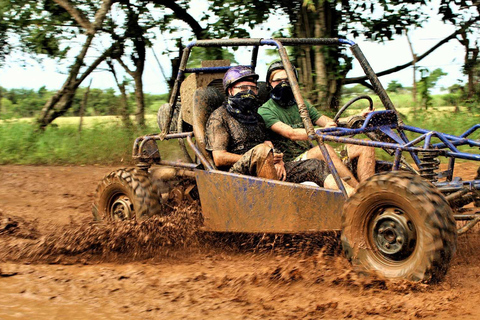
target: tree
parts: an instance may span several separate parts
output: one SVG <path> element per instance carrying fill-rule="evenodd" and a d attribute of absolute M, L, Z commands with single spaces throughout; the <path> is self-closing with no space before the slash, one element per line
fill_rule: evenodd
<path fill-rule="evenodd" d="M 398 93 L 399 89 L 401 89 L 403 88 L 402 84 L 395 80 L 392 80 L 388 85 L 386 90 L 389 92 Z"/>
<path fill-rule="evenodd" d="M 278 0 L 269 0 L 253 2 L 244 0 L 231 0 L 227 1 L 213 0 L 211 10 L 221 17 L 220 23 L 226 26 L 231 25 L 250 24 L 265 21 L 268 16 L 277 14 L 281 11 L 288 15 L 292 26 L 289 32 L 290 36 L 299 37 L 345 38 L 348 34 L 352 34 L 356 37 L 361 35 L 372 41 L 383 41 L 391 39 L 396 35 L 400 35 L 406 31 L 419 27 L 429 19 L 431 15 L 425 8 L 436 2 L 429 0 L 392 0 L 388 1 L 376 0 L 370 2 L 355 0 L 292 0 L 288 1 Z M 332 47 L 318 48 L 300 48 L 293 51 L 293 62 L 300 67 L 300 81 L 309 100 L 322 109 L 336 109 L 340 92 L 343 85 L 356 83 L 372 88 L 367 77 L 346 78 L 346 74 L 351 68 L 351 58 L 344 52 Z M 378 77 L 405 69 L 420 61 L 447 42 L 454 39 L 478 20 L 472 16 L 458 26 L 456 31 L 446 37 L 424 53 L 414 56 L 412 61 L 377 73 Z M 442 14 L 442 6 L 453 1 L 442 0 L 441 5 L 435 8 Z M 458 6 L 461 12 L 465 7 Z M 470 2 L 461 0 L 456 2 Z"/>
<path fill-rule="evenodd" d="M 438 68 L 431 72 L 425 68 L 420 69 L 421 74 L 421 78 L 418 83 L 419 91 L 421 98 L 421 103 L 423 107 L 427 110 L 431 105 L 432 99 L 430 94 L 430 90 L 434 87 L 440 78 L 448 74 Z"/>
<path fill-rule="evenodd" d="M 281 10 L 288 15 L 292 26 L 289 35 L 293 37 L 344 38 L 351 33 L 355 36 L 363 35 L 371 40 L 380 41 L 391 39 L 394 35 L 403 33 L 405 29 L 419 26 L 428 19 L 428 14 L 420 10 L 426 5 L 427 1 L 416 1 L 412 0 L 404 1 L 388 1 L 378 0 L 369 2 L 353 0 L 303 0 L 279 1 L 269 0 L 252 3 L 249 7 L 246 0 L 233 0 L 227 1 L 213 0 L 211 9 L 221 17 L 221 23 L 228 25 L 238 25 L 247 21 L 264 21 L 269 15 L 276 14 Z M 318 47 L 308 48 L 298 47 L 293 52 L 293 61 L 300 69 L 300 81 L 309 100 L 322 109 L 327 110 L 337 110 L 341 87 L 345 84 L 360 83 L 371 88 L 364 77 L 353 79 L 346 79 L 346 74 L 352 68 L 351 59 L 344 51 L 340 51 L 334 47 Z"/>
<path fill-rule="evenodd" d="M 476 1 L 474 2 L 466 0 L 451 1 L 441 0 L 439 12 L 442 16 L 442 20 L 455 26 L 460 26 L 461 31 L 458 33 L 457 40 L 465 47 L 464 64 L 463 70 L 467 77 L 467 99 L 472 99 L 476 95 L 480 95 L 480 88 L 476 88 L 475 83 L 475 71 L 480 66 L 479 55 L 479 46 L 477 36 L 480 31 L 480 2 Z"/>

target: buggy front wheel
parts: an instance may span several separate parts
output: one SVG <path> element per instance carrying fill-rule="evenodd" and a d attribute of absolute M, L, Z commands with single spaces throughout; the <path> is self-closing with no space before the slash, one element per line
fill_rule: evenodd
<path fill-rule="evenodd" d="M 110 221 L 135 219 L 140 220 L 147 218 L 152 215 L 160 214 L 163 210 L 160 193 L 157 186 L 151 182 L 148 172 L 133 168 L 127 168 L 114 171 L 106 175 L 97 187 L 96 196 L 92 209 L 93 216 L 97 220 L 106 220 Z"/>
<path fill-rule="evenodd" d="M 442 279 L 448 269 L 449 263 L 456 249 L 456 228 L 451 209 L 444 197 L 428 182 L 424 180 L 419 176 L 406 172 L 397 171 L 374 176 L 362 183 L 358 188 L 356 193 L 348 199 L 344 206 L 342 221 L 342 245 L 346 255 L 353 265 L 361 270 L 374 271 L 388 278 L 403 278 L 415 281 L 433 282 Z"/>

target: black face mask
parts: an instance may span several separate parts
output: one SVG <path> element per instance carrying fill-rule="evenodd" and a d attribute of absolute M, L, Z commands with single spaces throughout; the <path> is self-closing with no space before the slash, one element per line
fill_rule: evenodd
<path fill-rule="evenodd" d="M 233 96 L 228 96 L 226 108 L 228 112 L 238 120 L 245 123 L 256 123 L 257 121 L 256 113 L 259 107 L 259 102 L 256 94 L 253 91 L 249 90 L 245 92 L 240 92 Z"/>
<path fill-rule="evenodd" d="M 293 105 L 296 104 L 295 98 L 294 97 L 293 92 L 290 86 L 287 82 L 283 82 L 279 84 L 270 92 L 270 97 L 278 104 L 283 107 L 288 107 Z"/>

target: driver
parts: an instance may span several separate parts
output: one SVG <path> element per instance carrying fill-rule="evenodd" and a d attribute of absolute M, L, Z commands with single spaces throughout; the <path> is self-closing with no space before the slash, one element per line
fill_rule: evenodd
<path fill-rule="evenodd" d="M 310 159 L 317 159 L 325 161 L 322 153 L 319 147 L 311 148 L 302 120 L 299 114 L 299 110 L 288 81 L 286 72 L 281 61 L 276 61 L 268 67 L 266 79 L 267 85 L 271 88 L 270 99 L 259 108 L 258 112 L 263 118 L 268 129 L 273 132 L 272 139 L 276 147 L 283 152 L 285 161 L 296 161 Z M 357 174 L 360 181 L 364 180 L 371 176 L 375 173 L 375 148 L 357 145 L 347 145 L 347 154 L 348 158 L 357 160 Z M 341 178 L 349 177 L 347 183 L 355 188 L 359 183 L 352 173 L 342 161 L 331 146 L 325 145 L 334 164 Z M 337 126 L 335 122 L 330 118 L 324 115 L 320 115 L 318 111 L 306 101 L 306 106 L 313 123 L 319 126 L 327 128 Z M 361 112 L 364 117 L 371 112 L 368 108 Z M 298 73 L 294 66 L 294 71 L 298 80 Z"/>
<path fill-rule="evenodd" d="M 281 153 L 274 154 L 273 144 L 269 141 L 268 134 L 262 118 L 257 112 L 259 104 L 257 98 L 258 90 L 257 83 L 258 75 L 250 68 L 243 66 L 236 66 L 229 69 L 225 74 L 223 84 L 227 99 L 222 106 L 218 108 L 212 113 L 207 122 L 206 133 L 206 149 L 211 152 L 215 164 L 219 169 L 228 170 L 233 173 L 251 175 L 264 178 L 300 183 L 308 180 L 326 188 L 338 189 L 333 177 L 329 172 L 325 162 L 317 159 L 312 159 L 289 162 L 283 162 L 283 157 Z M 344 184 L 348 194 L 352 194 L 353 188 Z"/>

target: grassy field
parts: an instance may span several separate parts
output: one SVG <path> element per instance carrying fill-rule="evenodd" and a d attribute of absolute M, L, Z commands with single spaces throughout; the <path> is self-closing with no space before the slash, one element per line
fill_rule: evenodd
<path fill-rule="evenodd" d="M 94 164 L 109 165 L 132 165 L 131 155 L 133 143 L 136 137 L 146 134 L 158 132 L 155 115 L 148 115 L 146 129 L 133 128 L 127 129 L 122 126 L 121 118 L 113 116 L 84 118 L 82 132 L 78 131 L 79 117 L 64 117 L 56 119 L 53 125 L 48 127 L 45 132 L 41 133 L 34 130 L 33 119 L 17 119 L 0 122 L 0 164 L 21 164 L 90 165 Z M 458 113 L 454 113 L 455 107 L 436 107 L 428 110 L 414 112 L 408 108 L 400 108 L 399 110 L 405 123 L 410 125 L 452 134 L 459 135 L 472 126 L 480 123 L 480 115 L 476 112 L 471 112 L 462 107 Z M 171 140 L 159 143 L 160 151 L 163 159 L 173 160 L 181 157 L 182 153 L 178 146 L 178 141 Z M 355 113 L 364 106 L 358 104 L 349 113 Z M 478 149 L 466 147 L 461 150 L 478 153 Z M 385 153 L 379 149 L 378 158 L 386 159 Z M 480 133 L 476 132 L 469 138 L 480 139 Z"/>
<path fill-rule="evenodd" d="M 119 117 L 85 117 L 82 132 L 78 131 L 79 117 L 60 118 L 55 121 L 53 126 L 49 126 L 43 133 L 34 130 L 33 119 L 22 119 L 6 121 L 0 124 L 0 164 L 39 164 L 74 165 L 99 164 L 103 165 L 114 164 L 132 165 L 131 155 L 133 143 L 137 137 L 152 133 L 158 133 L 155 117 L 150 115 L 147 119 L 147 127 L 143 129 L 135 128 L 124 128 Z M 177 140 L 163 141 L 160 145 L 161 156 L 165 159 L 177 159 L 181 154 Z"/>

